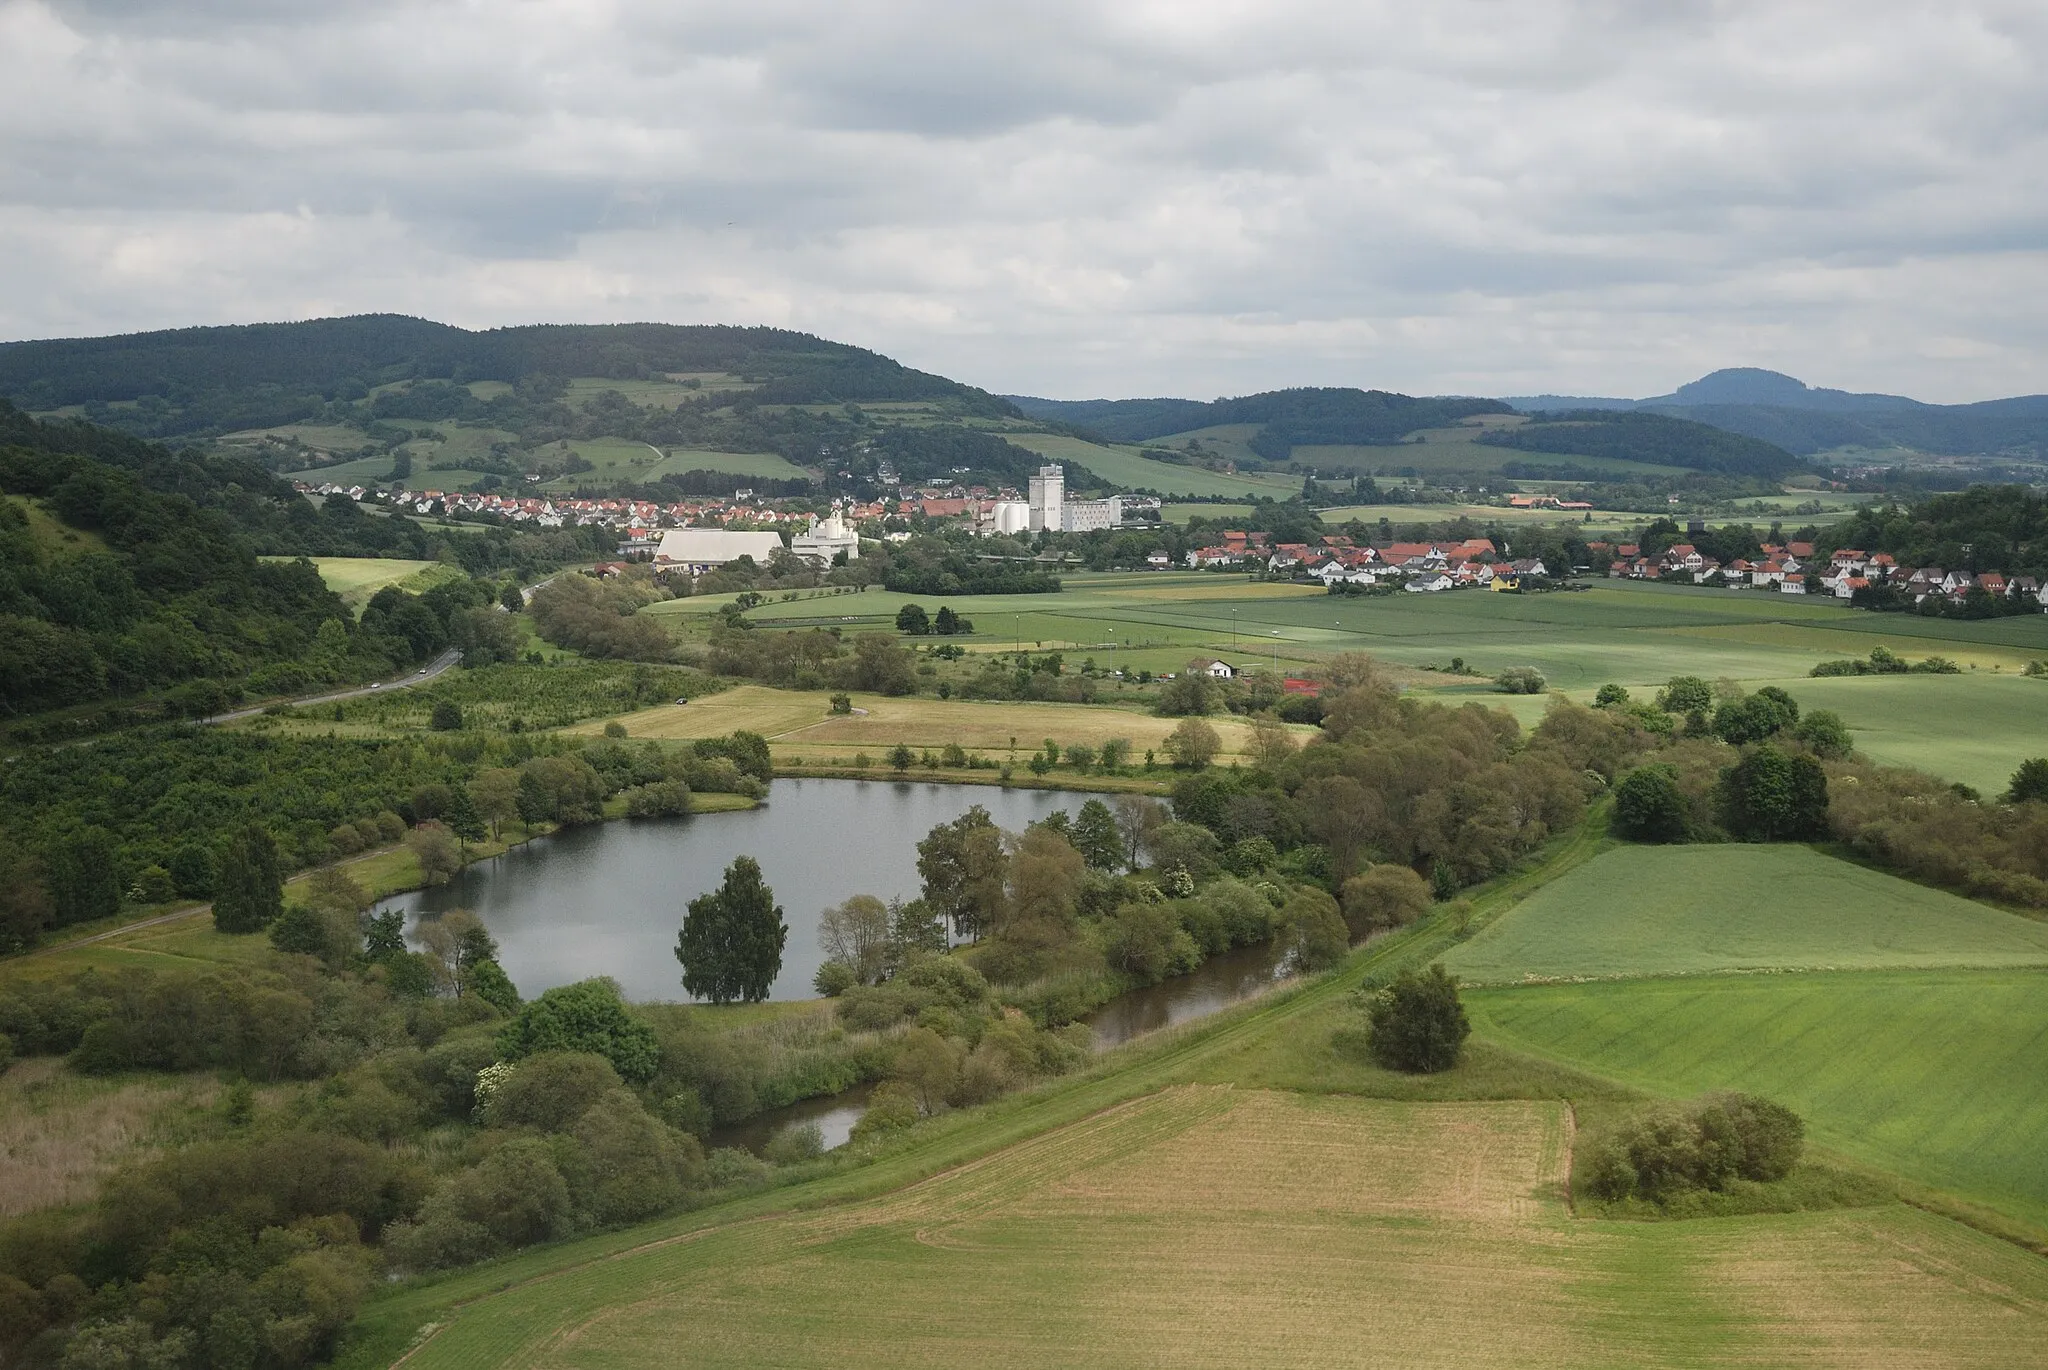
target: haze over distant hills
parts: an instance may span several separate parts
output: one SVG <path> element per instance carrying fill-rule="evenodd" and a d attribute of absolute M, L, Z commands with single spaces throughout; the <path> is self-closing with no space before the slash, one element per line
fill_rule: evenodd
<path fill-rule="evenodd" d="M 1549 395 L 1506 397 L 1505 402 L 1523 412 L 1582 410 L 1640 410 L 1684 417 L 1768 441 L 1802 455 L 1846 447 L 1883 448 L 1901 447 L 1938 455 L 2039 456 L 2048 448 L 2048 395 L 2023 396 L 1959 405 L 1932 405 L 1904 396 L 1812 387 L 1789 375 L 1758 368 L 1727 368 L 1680 386 L 1671 394 L 1641 399 Z"/>
<path fill-rule="evenodd" d="M 1499 402 L 1521 413 L 1608 411 L 1640 411 L 1691 420 L 1767 442 L 1802 456 L 1844 448 L 1903 449 L 1943 456 L 2007 456 L 2037 459 L 2048 454 L 2048 393 L 1956 405 L 1933 405 L 1904 396 L 1812 387 L 1788 374 L 1746 367 L 1717 370 L 1664 395 L 1638 399 L 1553 394 L 1503 397 Z M 1003 396 L 1027 415 L 1088 427 L 1109 436 L 1138 440 L 1227 420 L 1210 416 L 1219 406 L 1183 399 L 1057 401 L 1015 395 Z"/>

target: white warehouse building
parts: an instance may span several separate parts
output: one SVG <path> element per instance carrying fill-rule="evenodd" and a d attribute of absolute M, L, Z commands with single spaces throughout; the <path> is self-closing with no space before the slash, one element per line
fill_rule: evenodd
<path fill-rule="evenodd" d="M 681 571 L 694 577 L 748 556 L 758 565 L 765 567 L 772 556 L 784 548 L 780 535 L 770 531 L 749 532 L 714 528 L 688 528 L 666 530 L 653 559 L 654 569 L 659 575 Z"/>

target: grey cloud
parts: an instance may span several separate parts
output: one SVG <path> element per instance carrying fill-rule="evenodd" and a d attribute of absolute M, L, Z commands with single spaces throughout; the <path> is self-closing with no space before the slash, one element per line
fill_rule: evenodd
<path fill-rule="evenodd" d="M 471 323 L 650 317 L 780 323 L 844 337 L 1001 389 L 1205 394 L 1321 379 L 1442 390 L 1655 392 L 1711 365 L 1757 361 L 1834 384 L 1956 398 L 2047 387 L 2044 325 L 2015 302 L 2048 281 L 2047 11 L 2013 0 L 1930 8 L 1897 0 L 1535 0 L 1519 4 L 1184 0 L 971 7 L 925 0 L 729 5 L 549 0 L 479 9 L 438 0 L 327 7 L 216 0 L 169 6 L 102 0 L 0 0 L 0 336 L 90 332 L 337 309 L 401 309 Z M 1861 369 L 1825 375 L 1801 351 Z"/>

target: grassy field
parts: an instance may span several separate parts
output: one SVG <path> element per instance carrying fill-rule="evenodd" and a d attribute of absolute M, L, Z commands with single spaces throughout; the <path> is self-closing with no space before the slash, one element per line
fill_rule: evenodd
<path fill-rule="evenodd" d="M 1498 983 L 1537 979 L 1688 975 L 1703 972 L 1953 966 L 2048 966 L 2048 926 L 1792 845 L 1736 846 L 1617 847 L 1547 886 L 1443 958 L 1447 967 L 1472 983 Z"/>
<path fill-rule="evenodd" d="M 1227 520 L 1241 517 L 1250 513 L 1254 507 L 1246 503 L 1163 503 L 1160 515 L 1165 522 L 1186 525 L 1197 517 L 1212 520 Z"/>
<path fill-rule="evenodd" d="M 2021 759 L 2048 755 L 2048 680 L 1979 671 L 1960 676 L 1923 675 L 1805 679 L 1783 682 L 1805 708 L 1835 709 L 1850 725 L 1857 748 L 1881 763 L 1913 767 L 1969 784 L 1988 796 L 2002 793 Z"/>
<path fill-rule="evenodd" d="M 1301 491 L 1300 478 L 1262 473 L 1231 475 L 1145 458 L 1135 447 L 1110 447 L 1063 435 L 1020 433 L 1004 435 L 1007 440 L 1051 459 L 1077 462 L 1104 479 L 1119 485 L 1156 491 L 1165 495 L 1245 497 L 1262 495 L 1282 500 Z"/>
<path fill-rule="evenodd" d="M 682 448 L 669 449 L 665 460 L 648 470 L 643 480 L 658 480 L 662 475 L 699 470 L 708 470 L 770 479 L 794 479 L 807 477 L 810 473 L 775 453 L 738 453 Z"/>
<path fill-rule="evenodd" d="M 90 1201 L 100 1179 L 115 1167 L 150 1149 L 161 1131 L 164 1114 L 211 1103 L 222 1084 L 211 1072 L 182 1075 L 142 1074 L 118 1077 L 85 1077 L 66 1070 L 56 1058 L 37 1058 L 18 1063 L 0 1077 L 0 1217 Z"/>
<path fill-rule="evenodd" d="M 1348 446 L 1298 446 L 1293 451 L 1293 460 L 1316 467 L 1324 477 L 1336 472 L 1415 474 L 1419 475 L 1492 473 L 1513 462 L 1547 466 L 1566 466 L 1613 475 L 1641 474 L 1672 475 L 1675 468 L 1633 460 L 1535 452 L 1484 444 L 1474 440 L 1486 430 L 1521 426 L 1526 418 L 1484 416 L 1454 427 L 1418 430 L 1396 445 Z"/>
<path fill-rule="evenodd" d="M 933 751 L 953 743 L 995 759 L 1007 759 L 1014 738 L 1020 764 L 1049 737 L 1060 743 L 1096 746 L 1119 736 L 1131 742 L 1139 759 L 1147 749 L 1159 749 L 1178 721 L 1120 708 L 1084 705 L 898 698 L 855 694 L 853 702 L 865 715 L 831 715 L 828 691 L 805 692 L 746 685 L 681 706 L 663 705 L 616 717 L 631 737 L 666 740 L 718 736 L 743 728 L 766 736 L 778 761 L 799 755 L 812 764 L 843 764 L 864 751 L 880 766 L 887 751 L 899 743 Z M 1218 717 L 1210 721 L 1222 740 L 1225 761 L 1248 750 L 1251 729 L 1239 719 Z M 605 725 L 594 720 L 567 731 L 573 734 L 595 734 Z"/>
<path fill-rule="evenodd" d="M 1868 971 L 1519 987 L 1474 991 L 1466 1000 L 1476 1030 L 1498 1041 L 1663 1095 L 1680 1097 L 1715 1088 L 1743 1089 L 1776 1099 L 1803 1114 L 1815 1141 L 2042 1228 L 2048 1225 L 2048 1154 L 2039 1146 L 2048 1118 L 2048 974 L 2037 970 Z"/>
<path fill-rule="evenodd" d="M 1219 656 L 1237 666 L 1312 674 L 1338 651 L 1364 651 L 1409 674 L 1409 682 L 1453 702 L 1478 702 L 1512 711 L 1527 725 L 1540 721 L 1546 699 L 1493 692 L 1490 677 L 1509 666 L 1534 665 L 1556 689 L 1583 700 L 1609 680 L 1646 692 L 1676 674 L 1785 686 L 1809 708 L 1836 708 L 1855 730 L 1859 746 L 1879 761 L 1916 765 L 1989 791 L 2002 788 L 2019 756 L 2048 755 L 2048 709 L 2037 702 L 2048 682 L 2019 678 L 2026 661 L 2048 656 L 2048 615 L 1967 623 L 1863 612 L 1826 600 L 1600 580 L 1583 592 L 1528 596 L 1469 591 L 1367 598 L 1331 596 L 1316 588 L 1211 573 L 1069 573 L 1060 594 L 945 598 L 944 602 L 975 623 L 976 633 L 954 640 L 971 651 L 1063 650 L 1074 667 L 1090 656 L 1104 669 L 1179 671 L 1195 653 Z M 901 605 L 916 602 L 935 613 L 941 599 L 871 590 L 859 595 L 818 595 L 764 604 L 748 614 L 760 626 L 889 630 Z M 1821 660 L 1866 654 L 1880 644 L 1911 658 L 1944 654 L 1968 668 L 1962 675 L 1809 679 L 1806 673 Z M 706 625 L 730 595 L 666 601 L 647 610 L 679 626 Z M 1478 677 L 1421 674 L 1419 668 L 1446 664 L 1461 656 Z"/>
<path fill-rule="evenodd" d="M 1384 518 L 1396 527 L 1419 523 L 1437 523 L 1466 517 L 1483 527 L 1494 522 L 1510 528 L 1520 524 L 1557 524 L 1564 521 L 1580 525 L 1585 532 L 1615 532 L 1641 521 L 1644 515 L 1617 511 L 1595 510 L 1587 521 L 1582 513 L 1563 513 L 1554 509 L 1516 509 L 1494 504 L 1378 504 L 1341 506 L 1317 510 L 1326 525 L 1334 526 L 1355 520 L 1372 526 Z"/>
<path fill-rule="evenodd" d="M 358 612 L 373 594 L 388 585 L 398 585 L 410 591 L 424 590 L 446 578 L 460 576 L 460 569 L 429 561 L 375 558 L 323 557 L 310 559 L 319 571 L 324 583 Z M 272 560 L 291 560 L 295 558 L 268 558 Z"/>
<path fill-rule="evenodd" d="M 1554 1102 L 1418 1104 L 1181 1086 L 1051 1132 L 972 1165 L 861 1205 L 724 1225 L 530 1283 L 465 1308 L 414 1352 L 409 1367 L 816 1365 L 1570 1366 L 1632 1364 L 1882 1363 L 1906 1347 L 1940 1345 L 1943 1364 L 1995 1366 L 2030 1357 L 2048 1321 L 2048 1268 L 2021 1252 L 1902 1206 L 1679 1226 L 1573 1222 L 1561 1201 L 1570 1125 Z"/>

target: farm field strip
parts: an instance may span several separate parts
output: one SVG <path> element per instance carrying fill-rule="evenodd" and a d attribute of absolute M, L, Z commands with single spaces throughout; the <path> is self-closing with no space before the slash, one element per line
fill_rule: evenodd
<path fill-rule="evenodd" d="M 872 1202 L 727 1226 L 526 1284 L 458 1311 L 407 1363 L 413 1367 L 843 1364 L 988 1365 L 1028 1347 L 1032 1364 L 1556 1366 L 1627 1362 L 1738 1365 L 1770 1357 L 1885 1353 L 1938 1335 L 1953 1364 L 1991 1366 L 2024 1351 L 2048 1322 L 2048 1274 L 2038 1262 L 1959 1227 L 1900 1207 L 1706 1224 L 1613 1224 L 1570 1221 L 1560 1200 L 1567 1132 L 1555 1103 L 1413 1104 L 1181 1086 L 1123 1105 Z M 1792 1268 L 1802 1271 L 1795 1297 L 1781 1283 Z M 1669 1280 L 1686 1289 L 1676 1317 Z"/>
<path fill-rule="evenodd" d="M 1614 978 L 1732 972 L 1961 966 L 2048 966 L 2048 925 L 1792 845 L 1628 846 L 1613 848 L 1538 892 L 1444 956 L 1445 966 L 1471 983 L 1510 984 L 1526 979 Z"/>
<path fill-rule="evenodd" d="M 1282 500 L 1302 489 L 1299 478 L 1262 473 L 1228 474 L 1146 458 L 1135 447 L 1110 447 L 1067 436 L 1043 433 L 1004 433 L 1006 440 L 1050 459 L 1075 462 L 1097 476 L 1121 486 L 1159 491 L 1162 495 L 1229 496 L 1243 497 L 1263 495 Z"/>
<path fill-rule="evenodd" d="M 2048 974 L 2038 970 L 1869 971 L 1622 981 L 1473 990 L 1465 999 L 1476 1031 L 1509 1047 L 1584 1069 L 1671 1098 L 1717 1089 L 1741 1089 L 1778 1100 L 1805 1116 L 1812 1138 L 1826 1146 L 2020 1220 L 2038 1231 L 2048 1229 L 2048 1156 L 2038 1143 L 2048 1132 Z"/>

